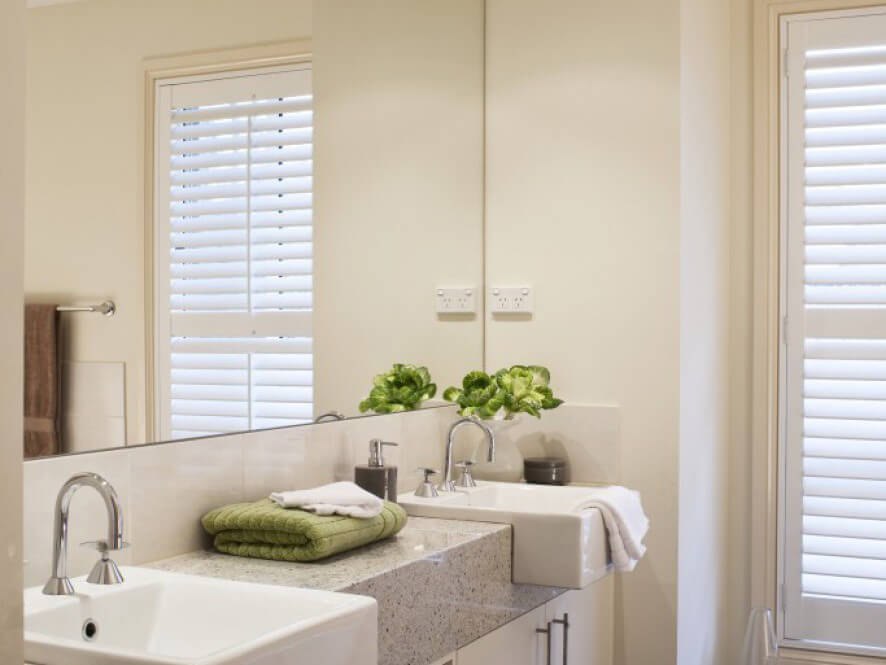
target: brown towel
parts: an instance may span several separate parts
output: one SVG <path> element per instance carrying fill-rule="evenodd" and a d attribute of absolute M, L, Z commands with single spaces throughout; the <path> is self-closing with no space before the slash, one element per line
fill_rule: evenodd
<path fill-rule="evenodd" d="M 59 413 L 60 409 L 60 366 L 58 348 L 58 317 L 55 305 L 25 304 L 24 396 L 24 458 L 52 455 L 60 452 Z"/>

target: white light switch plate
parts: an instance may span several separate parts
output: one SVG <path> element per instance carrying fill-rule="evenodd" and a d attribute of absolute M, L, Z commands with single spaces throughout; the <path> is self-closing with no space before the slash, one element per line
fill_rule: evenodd
<path fill-rule="evenodd" d="M 532 313 L 534 308 L 533 288 L 526 286 L 521 287 L 491 287 L 489 294 L 490 312 L 500 314 L 511 314 Z"/>
<path fill-rule="evenodd" d="M 450 288 L 437 287 L 436 292 L 436 312 L 442 314 L 451 314 L 476 313 L 476 289 L 472 287 Z"/>

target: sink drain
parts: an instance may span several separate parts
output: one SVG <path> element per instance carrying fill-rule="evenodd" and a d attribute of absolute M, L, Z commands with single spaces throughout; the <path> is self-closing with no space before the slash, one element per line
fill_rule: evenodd
<path fill-rule="evenodd" d="M 97 635 L 98 631 L 98 626 L 94 619 L 88 618 L 83 624 L 81 633 L 84 640 L 87 641 L 91 641 L 95 639 Z"/>

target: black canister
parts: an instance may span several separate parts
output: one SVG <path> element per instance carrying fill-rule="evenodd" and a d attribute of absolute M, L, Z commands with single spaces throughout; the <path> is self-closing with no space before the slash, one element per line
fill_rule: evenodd
<path fill-rule="evenodd" d="M 524 459 L 524 476 L 527 483 L 555 485 L 564 485 L 567 481 L 568 464 L 565 458 L 555 457 L 535 457 Z"/>

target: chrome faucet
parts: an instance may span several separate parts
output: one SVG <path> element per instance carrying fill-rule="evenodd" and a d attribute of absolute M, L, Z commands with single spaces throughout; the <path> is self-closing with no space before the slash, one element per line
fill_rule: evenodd
<path fill-rule="evenodd" d="M 452 492 L 456 490 L 455 484 L 452 479 L 452 452 L 454 440 L 454 436 L 457 430 L 466 425 L 474 425 L 480 428 L 485 433 L 488 445 L 487 450 L 487 462 L 493 462 L 495 454 L 495 435 L 491 428 L 478 419 L 466 417 L 456 421 L 449 429 L 444 464 L 444 478 L 439 487 L 440 491 L 448 492 Z"/>
<path fill-rule="evenodd" d="M 101 554 L 101 559 L 96 564 L 86 580 L 94 584 L 117 584 L 123 582 L 123 578 L 115 562 L 109 558 L 108 552 L 120 550 L 127 546 L 123 539 L 123 523 L 122 510 L 116 492 L 107 480 L 95 473 L 79 473 L 74 475 L 63 485 L 58 494 L 55 507 L 52 574 L 42 590 L 45 595 L 72 595 L 74 590 L 70 580 L 67 576 L 67 555 L 68 523 L 70 502 L 75 492 L 81 487 L 86 486 L 94 488 L 103 498 L 107 510 L 108 522 L 107 540 L 84 543 L 97 549 Z"/>

